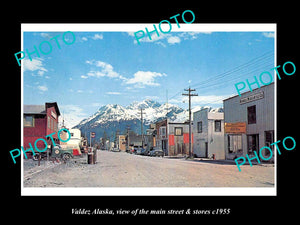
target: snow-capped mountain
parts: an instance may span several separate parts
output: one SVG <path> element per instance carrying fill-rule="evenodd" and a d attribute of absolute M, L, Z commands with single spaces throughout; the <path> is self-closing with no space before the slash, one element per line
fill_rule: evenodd
<path fill-rule="evenodd" d="M 178 114 L 184 112 L 184 110 L 177 106 L 169 104 L 161 104 L 155 101 L 148 99 L 141 102 L 134 102 L 126 107 L 121 106 L 116 104 L 114 105 L 110 104 L 100 107 L 98 111 L 91 116 L 81 121 L 76 127 L 83 126 L 88 124 L 89 127 L 94 127 L 100 124 L 113 121 L 121 121 L 136 120 L 140 120 L 140 109 L 143 108 L 143 117 L 144 121 L 147 125 L 160 119 L 166 117 L 167 111 L 168 109 L 168 116 L 173 118 L 172 120 L 176 119 Z"/>
<path fill-rule="evenodd" d="M 168 117 L 171 121 L 182 122 L 188 120 L 188 110 L 185 110 L 175 105 L 171 104 L 161 104 L 157 102 L 150 99 L 146 99 L 140 102 L 134 102 L 129 105 L 125 107 L 120 105 L 114 104 L 109 104 L 101 107 L 91 116 L 83 120 L 77 125 L 73 128 L 77 128 L 84 132 L 96 132 L 96 137 L 101 137 L 104 131 L 109 135 L 114 135 L 118 129 L 121 133 L 125 133 L 127 127 L 130 126 L 130 129 L 136 132 L 136 133 L 140 133 L 141 125 L 140 118 L 141 120 L 141 108 L 143 108 L 143 126 L 145 131 L 148 128 L 150 123 L 154 123 L 159 120 L 165 118 L 168 113 Z M 197 111 L 203 108 L 209 108 L 209 110 L 213 110 L 209 107 L 195 107 L 192 111 Z M 221 109 L 213 109 L 215 110 L 223 110 Z"/>

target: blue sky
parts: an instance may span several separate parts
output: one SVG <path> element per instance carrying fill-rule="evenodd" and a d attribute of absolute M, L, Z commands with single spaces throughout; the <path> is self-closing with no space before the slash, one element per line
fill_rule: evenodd
<path fill-rule="evenodd" d="M 193 97 L 193 106 L 203 106 L 222 107 L 222 99 L 237 94 L 234 84 L 273 68 L 274 62 L 274 33 L 270 32 L 173 32 L 157 37 L 153 36 L 152 42 L 147 38 L 142 39 L 140 44 L 136 43 L 133 32 L 74 32 L 76 39 L 72 45 L 66 45 L 62 40 L 62 32 L 23 32 L 23 50 L 34 51 L 33 45 L 38 47 L 41 42 L 48 41 L 52 44 L 52 51 L 47 55 L 40 54 L 40 57 L 33 53 L 31 62 L 27 56 L 23 60 L 23 104 L 42 104 L 49 102 L 56 101 L 69 122 L 73 123 L 91 115 L 101 106 L 107 104 L 119 104 L 125 106 L 134 101 L 139 101 L 150 98 L 161 103 L 166 102 L 166 91 L 168 91 L 169 102 L 187 109 L 188 105 L 181 93 L 189 86 L 196 89 L 199 97 Z M 61 50 L 52 38 L 57 35 Z M 70 40 L 71 36 L 66 35 L 66 41 Z M 43 51 L 48 51 L 46 43 Z"/>

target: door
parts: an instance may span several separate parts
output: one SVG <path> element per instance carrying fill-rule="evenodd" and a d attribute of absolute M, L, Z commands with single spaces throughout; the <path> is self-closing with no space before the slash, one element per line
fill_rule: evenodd
<path fill-rule="evenodd" d="M 205 142 L 205 158 L 208 158 L 208 142 Z"/>
<path fill-rule="evenodd" d="M 272 130 L 270 131 L 265 131 L 265 146 L 266 146 L 272 149 L 272 152 L 274 152 L 274 145 L 270 145 L 273 143 L 274 143 L 274 131 Z M 266 159 L 267 158 L 269 157 L 271 153 L 270 151 L 265 149 L 263 153 L 263 155 Z"/>
<path fill-rule="evenodd" d="M 259 148 L 259 136 L 258 134 L 255 134 L 251 135 L 247 135 L 248 152 L 248 154 L 253 154 L 254 151 L 258 152 Z"/>

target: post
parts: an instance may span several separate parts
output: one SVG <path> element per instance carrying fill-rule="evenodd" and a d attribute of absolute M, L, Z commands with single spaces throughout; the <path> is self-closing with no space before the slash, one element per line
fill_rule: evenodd
<path fill-rule="evenodd" d="M 130 151 L 129 145 L 130 147 L 129 133 L 130 126 L 128 124 L 127 126 L 127 147 L 129 151 Z"/>
<path fill-rule="evenodd" d="M 142 148 L 144 148 L 144 141 L 143 126 L 143 114 L 144 114 L 146 113 L 142 111 L 145 109 L 141 108 L 140 107 L 141 113 L 140 111 L 141 115 L 141 130 L 142 144 Z"/>
<path fill-rule="evenodd" d="M 198 94 L 191 94 L 192 91 L 195 91 L 195 89 L 191 89 L 189 86 L 189 89 L 185 89 L 183 90 L 188 91 L 188 93 L 184 93 L 181 95 L 189 96 L 189 158 L 192 158 L 192 135 L 191 122 L 192 124 L 191 117 L 191 97 L 194 96 L 198 96 Z"/>

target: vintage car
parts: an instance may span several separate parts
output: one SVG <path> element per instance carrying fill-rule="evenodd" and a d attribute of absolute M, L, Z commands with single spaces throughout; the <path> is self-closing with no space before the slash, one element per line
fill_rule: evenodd
<path fill-rule="evenodd" d="M 149 155 L 152 156 L 159 156 L 163 157 L 164 155 L 164 153 L 162 149 L 154 148 L 151 150 L 150 149 Z"/>
<path fill-rule="evenodd" d="M 57 158 L 61 158 L 65 161 L 70 160 L 68 159 L 73 158 L 74 154 L 73 153 L 73 149 L 71 148 L 67 148 L 63 147 L 60 145 L 55 145 L 57 146 L 53 147 L 51 157 Z"/>
<path fill-rule="evenodd" d="M 73 146 L 67 145 L 62 145 L 56 144 L 56 146 L 51 149 L 48 149 L 49 153 L 49 156 L 53 158 L 60 158 L 65 161 L 70 160 L 68 159 L 75 157 L 73 156 L 81 155 L 81 151 Z M 42 160 L 47 158 L 47 151 L 44 152 L 35 152 L 35 155 L 33 156 L 33 160 L 39 160 L 40 155 Z"/>

